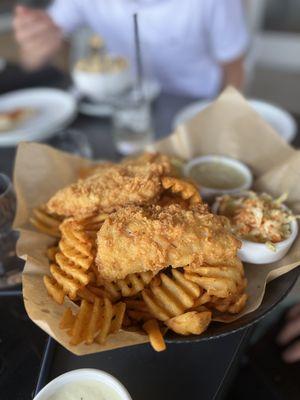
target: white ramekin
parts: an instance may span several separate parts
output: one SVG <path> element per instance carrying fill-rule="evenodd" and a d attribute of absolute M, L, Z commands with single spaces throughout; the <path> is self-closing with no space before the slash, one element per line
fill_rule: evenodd
<path fill-rule="evenodd" d="M 104 73 L 88 72 L 79 70 L 75 68 L 72 73 L 73 82 L 80 93 L 87 96 L 93 100 L 98 101 L 104 101 L 106 97 L 115 96 L 120 94 L 130 87 L 132 81 L 130 71 L 128 67 L 117 72 L 108 73 Z"/>
<path fill-rule="evenodd" d="M 190 172 L 192 168 L 196 165 L 205 163 L 210 162 L 219 162 L 232 167 L 241 172 L 244 176 L 245 180 L 243 184 L 235 188 L 231 189 L 219 189 L 209 188 L 204 186 L 199 183 L 199 187 L 200 193 L 204 200 L 208 200 L 212 199 L 217 196 L 225 194 L 231 194 L 239 192 L 244 190 L 248 190 L 251 186 L 253 181 L 252 174 L 249 168 L 243 163 L 237 160 L 230 157 L 218 155 L 208 155 L 206 156 L 201 156 L 194 158 L 185 164 L 183 171 L 185 176 L 190 177 Z"/>
<path fill-rule="evenodd" d="M 298 224 L 296 220 L 290 222 L 291 228 L 291 232 L 290 236 L 286 239 L 273 245 L 276 249 L 275 251 L 269 248 L 266 244 L 253 242 L 247 240 L 241 239 L 242 245 L 238 252 L 238 256 L 242 261 L 254 264 L 267 264 L 275 262 L 280 260 L 286 255 L 296 238 L 298 233 Z M 213 213 L 218 214 L 219 204 L 217 200 L 212 206 L 211 209 Z"/>
<path fill-rule="evenodd" d="M 47 400 L 60 388 L 67 384 L 80 380 L 91 380 L 100 382 L 108 386 L 114 390 L 119 397 L 120 400 L 132 400 L 132 399 L 125 387 L 113 376 L 103 371 L 95 369 L 78 369 L 63 374 L 53 380 L 46 385 L 37 395 L 33 400 Z"/>

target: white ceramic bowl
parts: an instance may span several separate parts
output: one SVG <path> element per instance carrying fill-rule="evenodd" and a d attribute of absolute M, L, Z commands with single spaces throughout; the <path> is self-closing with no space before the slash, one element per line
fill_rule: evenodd
<path fill-rule="evenodd" d="M 270 124 L 281 137 L 288 142 L 291 142 L 295 137 L 297 133 L 297 125 L 296 121 L 292 115 L 285 110 L 279 107 L 261 100 L 253 99 L 249 99 L 248 101 L 250 105 L 266 122 Z M 209 106 L 212 103 L 208 101 L 198 101 L 188 105 L 178 112 L 174 119 L 173 124 L 174 131 L 178 125 L 179 126 L 195 116 L 200 112 Z"/>
<path fill-rule="evenodd" d="M 98 101 L 103 101 L 107 97 L 114 96 L 118 95 L 130 87 L 132 81 L 130 71 L 128 67 L 117 72 L 108 73 L 104 73 L 88 72 L 79 70 L 75 68 L 72 73 L 72 77 L 75 85 L 81 94 L 85 95 L 93 100 Z"/>
<path fill-rule="evenodd" d="M 251 186 L 253 181 L 252 174 L 250 170 L 246 165 L 239 161 L 235 159 L 226 156 L 216 155 L 208 155 L 206 156 L 200 156 L 193 159 L 186 163 L 183 170 L 185 176 L 190 177 L 190 172 L 192 168 L 196 165 L 205 163 L 210 162 L 219 162 L 234 168 L 239 171 L 244 175 L 244 183 L 241 185 L 233 189 L 216 189 L 203 186 L 199 182 L 200 194 L 205 200 L 209 200 L 217 196 L 225 194 L 233 194 L 244 190 L 248 190 Z"/>
<path fill-rule="evenodd" d="M 254 264 L 266 264 L 275 262 L 280 260 L 286 255 L 296 238 L 298 233 L 298 224 L 296 220 L 291 221 L 291 232 L 290 236 L 286 239 L 278 243 L 274 244 L 276 251 L 274 251 L 267 246 L 266 244 L 253 242 L 247 240 L 241 239 L 242 245 L 238 252 L 238 256 L 242 261 Z M 218 214 L 219 204 L 217 200 L 211 207 L 213 213 Z"/>
<path fill-rule="evenodd" d="M 57 390 L 61 388 L 65 385 L 80 380 L 91 380 L 99 382 L 104 384 L 114 390 L 119 397 L 117 397 L 121 400 L 132 400 L 132 399 L 125 387 L 113 376 L 103 371 L 95 369 L 78 369 L 66 373 L 61 375 L 50 382 L 38 393 L 34 400 L 48 400 L 51 396 L 55 394 Z"/>

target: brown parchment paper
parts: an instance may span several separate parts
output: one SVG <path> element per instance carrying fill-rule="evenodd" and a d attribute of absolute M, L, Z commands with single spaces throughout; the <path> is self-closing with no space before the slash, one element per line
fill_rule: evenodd
<path fill-rule="evenodd" d="M 300 153 L 282 140 L 260 117 L 248 104 L 246 100 L 233 88 L 227 88 L 214 103 L 185 124 L 178 127 L 176 131 L 167 138 L 148 147 L 148 150 L 155 150 L 189 159 L 195 156 L 207 154 L 222 154 L 236 158 L 246 163 L 252 170 L 255 178 L 254 188 L 259 191 L 266 191 L 276 196 L 288 191 L 289 195 L 288 205 L 296 212 L 300 212 Z M 45 254 L 46 249 L 53 241 L 50 237 L 35 231 L 28 221 L 33 208 L 48 200 L 58 189 L 76 180 L 79 168 L 88 165 L 89 161 L 53 149 L 45 145 L 34 143 L 21 143 L 18 148 L 15 166 L 14 181 L 18 202 L 17 212 L 14 227 L 20 231 L 20 237 L 17 246 L 18 255 L 26 261 L 23 277 L 23 292 L 25 307 L 30 318 L 47 333 L 72 352 L 81 355 L 147 342 L 147 337 L 143 333 L 122 331 L 116 334 L 110 335 L 105 345 L 94 344 L 89 346 L 83 344 L 73 347 L 69 345 L 69 337 L 57 326 L 65 308 L 69 306 L 77 308 L 72 302 L 66 300 L 63 306 L 57 305 L 47 294 L 41 278 L 50 270 Z M 248 281 L 247 291 L 249 299 L 243 312 L 237 316 L 222 319 L 229 322 L 257 309 L 261 304 L 267 283 L 294 268 L 300 264 L 300 237 L 298 237 L 288 254 L 277 263 L 262 265 L 245 264 L 245 270 Z"/>

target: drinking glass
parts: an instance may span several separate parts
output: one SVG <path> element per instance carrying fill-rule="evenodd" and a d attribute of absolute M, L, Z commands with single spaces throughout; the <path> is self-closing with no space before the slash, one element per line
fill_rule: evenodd
<path fill-rule="evenodd" d="M 113 129 L 113 138 L 115 146 L 118 152 L 123 155 L 128 155 L 137 153 L 143 150 L 146 145 L 150 144 L 153 140 L 154 135 L 153 134 L 151 114 L 151 110 L 149 102 L 143 98 L 136 98 L 132 97 L 126 97 L 114 103 L 112 119 Z"/>
<path fill-rule="evenodd" d="M 0 173 L 0 289 L 8 288 L 20 283 L 21 281 L 21 274 L 22 262 L 17 258 L 15 248 L 16 250 L 16 243 L 18 236 L 17 232 L 12 230 L 12 226 L 16 210 L 16 196 L 10 179 L 5 175 Z"/>

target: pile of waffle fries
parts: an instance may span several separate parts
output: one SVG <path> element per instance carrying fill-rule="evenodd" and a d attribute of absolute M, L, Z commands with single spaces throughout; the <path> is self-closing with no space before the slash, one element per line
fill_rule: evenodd
<path fill-rule="evenodd" d="M 54 301 L 62 305 L 66 296 L 79 307 L 74 315 L 70 307 L 65 310 L 59 325 L 70 337 L 70 345 L 98 343 L 104 344 L 108 335 L 115 334 L 121 329 L 145 331 L 149 336 L 150 343 L 157 352 L 166 348 L 164 336 L 168 328 L 181 335 L 199 335 L 205 331 L 213 319 L 214 315 L 221 313 L 238 313 L 244 308 L 247 298 L 245 293 L 246 281 L 242 264 L 236 257 L 209 265 L 206 261 L 193 264 L 173 265 L 169 263 L 147 269 L 147 264 L 139 271 L 127 274 L 120 279 L 109 279 L 102 273 L 101 265 L 96 261 L 102 257 L 99 253 L 99 236 L 104 228 L 112 222 L 119 210 L 133 205 L 131 201 L 126 202 L 122 196 L 123 204 L 116 204 L 110 208 L 99 205 L 97 209 L 87 213 L 76 213 L 65 215 L 53 212 L 53 201 L 33 210 L 30 222 L 37 230 L 53 238 L 53 245 L 46 251 L 49 262 L 49 274 L 44 277 L 44 283 L 48 293 Z M 152 198 L 147 198 L 144 205 L 141 201 L 138 206 L 144 208 L 157 206 L 161 210 L 167 209 L 174 204 L 185 212 L 194 212 L 193 207 L 203 203 L 197 187 L 177 174 L 161 172 L 158 178 L 158 188 Z M 101 181 L 103 174 L 100 165 L 83 172 L 84 176 L 80 181 L 82 185 L 91 176 Z M 149 163 L 149 156 L 143 155 L 136 164 Z M 70 201 L 67 195 L 64 202 Z M 173 242 L 167 246 L 175 247 Z M 147 255 L 143 254 L 143 259 L 147 259 Z M 114 264 L 110 267 L 114 272 Z M 74 190 L 76 197 L 78 191 Z M 104 165 L 108 169 L 112 167 Z"/>

